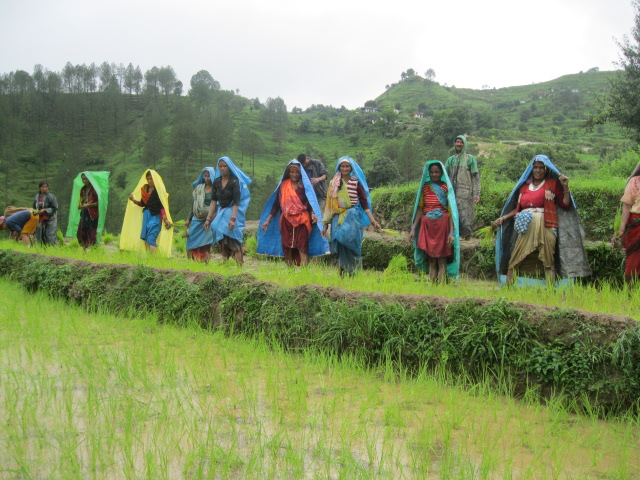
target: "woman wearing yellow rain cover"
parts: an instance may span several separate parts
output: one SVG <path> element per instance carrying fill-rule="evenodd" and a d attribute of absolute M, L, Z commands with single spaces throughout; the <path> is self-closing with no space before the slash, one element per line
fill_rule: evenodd
<path fill-rule="evenodd" d="M 168 195 L 161 177 L 158 173 L 150 169 L 143 174 L 135 190 L 140 192 L 141 200 L 136 200 L 133 193 L 128 196 L 130 202 L 127 206 L 120 239 L 120 249 L 137 251 L 141 252 L 150 251 L 153 255 L 157 250 L 161 256 L 170 257 L 173 238 L 173 227 L 169 209 Z M 166 229 L 160 228 L 163 223 Z"/>

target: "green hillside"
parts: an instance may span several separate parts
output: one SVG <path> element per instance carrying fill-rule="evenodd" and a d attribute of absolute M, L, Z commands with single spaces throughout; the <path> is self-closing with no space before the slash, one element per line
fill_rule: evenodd
<path fill-rule="evenodd" d="M 357 110 L 320 105 L 288 112 L 284 99 L 248 99 L 224 89 L 204 70 L 193 76 L 186 96 L 179 82 L 164 68 L 149 71 L 137 85 L 108 72 L 104 63 L 92 76 L 89 67 L 68 65 L 61 74 L 37 68 L 32 75 L 21 70 L 0 76 L 0 197 L 2 205 L 31 205 L 40 179 L 47 179 L 61 204 L 59 224 L 64 231 L 70 202 L 71 181 L 80 170 L 110 170 L 112 187 L 106 230 L 118 233 L 126 204 L 126 198 L 146 168 L 155 168 L 162 175 L 170 193 L 172 214 L 177 220 L 185 217 L 189 210 L 192 183 L 204 166 L 213 165 L 218 157 L 228 155 L 254 179 L 249 219 L 257 219 L 262 205 L 275 186 L 285 164 L 302 151 L 322 160 L 332 172 L 337 158 L 348 154 L 358 161 L 372 179 L 372 186 L 417 179 L 425 159 L 446 159 L 455 136 L 463 132 L 469 136 L 471 151 L 479 156 L 483 174 L 509 181 L 537 150 L 551 154 L 559 167 L 573 175 L 584 175 L 624 154 L 628 144 L 626 133 L 611 125 L 600 126 L 592 133 L 581 127 L 615 72 L 591 72 L 569 75 L 543 83 L 498 89 L 472 90 L 446 86 L 414 75 L 388 87 L 381 95 Z M 167 83 L 157 79 L 160 71 L 169 76 Z"/>

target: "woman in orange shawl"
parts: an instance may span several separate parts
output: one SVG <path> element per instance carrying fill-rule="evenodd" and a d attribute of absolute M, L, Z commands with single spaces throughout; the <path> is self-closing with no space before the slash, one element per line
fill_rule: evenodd
<path fill-rule="evenodd" d="M 312 231 L 312 224 L 317 224 L 317 218 L 307 197 L 303 183 L 300 163 L 296 161 L 288 165 L 279 187 L 279 193 L 275 198 L 269 214 L 263 222 L 261 229 L 265 233 L 269 227 L 272 218 L 281 212 L 279 225 L 285 261 L 287 265 L 306 265 L 309 260 L 309 237 Z"/>

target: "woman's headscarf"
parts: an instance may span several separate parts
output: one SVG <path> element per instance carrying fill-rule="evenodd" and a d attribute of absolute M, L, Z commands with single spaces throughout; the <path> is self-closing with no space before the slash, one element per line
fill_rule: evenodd
<path fill-rule="evenodd" d="M 213 182 L 214 178 L 216 172 L 214 168 L 207 166 L 209 167 L 204 167 L 199 176 L 192 184 L 192 186 L 194 189 L 199 185 L 204 183 L 205 182 L 204 177 L 204 172 L 207 171 L 209 172 L 211 182 Z"/>
<path fill-rule="evenodd" d="M 193 193 L 192 212 L 194 217 L 198 220 L 203 221 L 206 217 L 208 213 L 208 208 L 205 204 L 205 186 L 204 173 L 208 171 L 211 181 L 215 175 L 215 171 L 213 167 L 205 167 L 200 174 L 198 178 L 194 181 L 192 185 L 194 189 Z"/>
<path fill-rule="evenodd" d="M 280 180 L 276 188 L 264 206 L 260 219 L 259 225 L 262 225 L 270 213 L 274 203 L 278 197 L 282 181 L 289 178 L 289 173 L 290 167 L 295 166 L 300 170 L 301 178 L 307 198 L 318 220 L 312 227 L 311 233 L 309 236 L 309 248 L 308 253 L 310 257 L 328 254 L 330 249 L 327 239 L 321 236 L 321 225 L 322 215 L 313 186 L 305 170 L 297 159 L 293 159 L 288 163 Z M 258 244 L 256 252 L 262 254 L 276 256 L 283 256 L 282 242 L 280 228 L 280 211 L 271 220 L 268 229 L 264 233 L 259 227 L 257 235 Z"/>
<path fill-rule="evenodd" d="M 447 275 L 453 278 L 457 279 L 459 274 L 460 252 L 459 223 L 459 217 L 454 189 L 450 179 L 442 162 L 435 160 L 430 160 L 425 164 L 414 204 L 414 208 L 412 218 L 412 225 L 420 211 L 419 206 L 420 200 L 423 193 L 423 185 L 431 181 L 429 173 L 429 168 L 432 164 L 436 164 L 440 166 L 442 173 L 441 179 L 448 187 L 447 191 L 448 209 L 453 220 L 454 230 L 453 261 L 447 264 Z M 417 234 L 414 238 L 414 259 L 417 267 L 426 272 L 430 271 L 426 255 L 423 250 L 417 248 Z"/>
<path fill-rule="evenodd" d="M 247 186 L 252 183 L 252 179 L 247 175 L 238 167 L 234 163 L 229 157 L 223 156 L 218 159 L 216 166 L 215 173 L 213 177 L 211 177 L 212 181 L 221 176 L 218 165 L 220 161 L 224 161 L 228 166 L 230 170 L 230 174 L 234 176 L 238 179 L 240 183 Z"/>

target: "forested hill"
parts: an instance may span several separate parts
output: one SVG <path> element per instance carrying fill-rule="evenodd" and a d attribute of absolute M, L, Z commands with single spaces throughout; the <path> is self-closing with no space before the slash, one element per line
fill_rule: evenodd
<path fill-rule="evenodd" d="M 400 82 L 390 85 L 380 96 L 356 111 L 317 104 L 303 111 L 295 107 L 290 113 L 283 98 L 247 99 L 230 90 L 223 90 L 207 71 L 200 71 L 191 78 L 186 93 L 170 67 L 153 68 L 144 74 L 131 66 L 123 68 L 104 63 L 100 67 L 68 64 L 60 74 L 37 66 L 32 74 L 19 70 L 0 77 L 0 205 L 30 206 L 39 180 L 46 179 L 61 205 L 60 227 L 65 230 L 73 177 L 82 170 L 107 170 L 111 172 L 111 195 L 106 229 L 118 233 L 126 204 L 126 198 L 146 168 L 155 168 L 163 177 L 171 196 L 171 209 L 176 220 L 184 217 L 189 209 L 192 183 L 204 165 L 212 165 L 219 156 L 228 155 L 253 178 L 250 218 L 256 218 L 263 203 L 276 184 L 286 162 L 303 151 L 324 161 L 331 171 L 338 156 L 349 155 L 360 161 L 374 186 L 387 181 L 401 182 L 414 179 L 420 175 L 420 165 L 428 158 L 445 159 L 454 136 L 468 133 L 477 152 L 488 163 L 506 161 L 505 150 L 477 151 L 480 145 L 516 145 L 520 143 L 545 143 L 567 150 L 578 162 L 582 153 L 599 160 L 608 158 L 627 141 L 622 131 L 606 125 L 590 133 L 579 127 L 606 89 L 613 72 L 585 72 L 538 84 L 497 89 L 472 90 L 443 85 L 416 75 L 402 75 Z"/>

